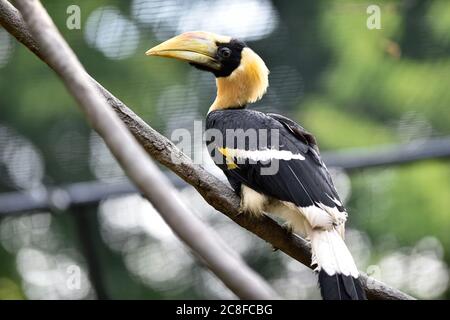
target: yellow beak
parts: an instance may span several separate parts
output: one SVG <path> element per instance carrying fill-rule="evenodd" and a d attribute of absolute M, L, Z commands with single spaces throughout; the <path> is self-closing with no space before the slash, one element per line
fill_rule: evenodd
<path fill-rule="evenodd" d="M 217 43 L 226 42 L 230 41 L 229 37 L 220 36 L 212 33 L 198 31 L 196 32 L 187 32 L 172 38 L 150 49 L 146 53 L 146 55 L 153 56 L 157 56 L 173 58 L 197 64 L 218 70 L 219 70 L 221 66 L 219 62 L 216 58 L 217 48 L 218 48 Z"/>

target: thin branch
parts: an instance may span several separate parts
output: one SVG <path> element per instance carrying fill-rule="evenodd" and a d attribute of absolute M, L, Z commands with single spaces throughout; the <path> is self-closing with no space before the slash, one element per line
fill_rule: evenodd
<path fill-rule="evenodd" d="M 123 103 L 93 79 L 92 79 L 109 104 L 116 112 L 128 128 L 152 157 L 175 173 L 185 181 L 194 187 L 210 205 L 227 216 L 238 224 L 310 268 L 311 256 L 309 244 L 303 239 L 290 234 L 272 219 L 266 216 L 256 220 L 246 215 L 239 215 L 239 199 L 232 190 L 217 178 L 206 171 L 203 167 L 196 165 L 169 140 L 152 128 L 140 118 Z M 15 37 L 44 61 L 48 64 L 46 58 L 42 56 L 32 37 L 31 38 L 20 14 L 7 0 L 0 0 L 0 23 Z M 414 298 L 396 289 L 390 287 L 367 276 L 362 273 L 361 280 L 369 299 L 396 300 L 409 300 Z M 175 163 L 172 159 L 172 155 L 179 160 Z"/>
<path fill-rule="evenodd" d="M 218 237 L 216 233 L 193 214 L 181 200 L 177 191 L 166 177 L 150 159 L 148 155 L 131 134 L 126 127 L 96 88 L 73 52 L 59 33 L 46 11 L 38 0 L 17 0 L 17 4 L 31 32 L 41 49 L 41 54 L 58 74 L 68 90 L 76 100 L 92 126 L 102 138 L 127 175 L 141 191 L 152 203 L 170 227 L 192 250 L 223 282 L 230 289 L 238 296 L 245 299 L 273 299 L 279 297 L 262 278 L 248 267 L 238 255 Z"/>

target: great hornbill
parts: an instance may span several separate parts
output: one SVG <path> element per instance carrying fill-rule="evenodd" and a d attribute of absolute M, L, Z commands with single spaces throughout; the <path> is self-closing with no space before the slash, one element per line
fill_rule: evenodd
<path fill-rule="evenodd" d="M 209 110 L 206 120 L 206 129 L 221 133 L 220 139 L 215 136 L 207 141 L 208 149 L 215 162 L 223 171 L 237 194 L 241 196 L 241 211 L 258 216 L 265 212 L 277 215 L 285 220 L 293 231 L 311 241 L 312 255 L 312 262 L 319 274 L 319 285 L 324 299 L 366 299 L 365 294 L 358 279 L 359 273 L 352 257 L 343 240 L 347 213 L 334 186 L 329 173 L 321 158 L 315 138 L 302 127 L 293 121 L 281 115 L 245 109 L 246 105 L 260 99 L 265 93 L 268 86 L 268 69 L 262 59 L 243 42 L 236 39 L 207 32 L 187 32 L 161 43 L 147 51 L 146 55 L 169 57 L 185 61 L 199 69 L 211 72 L 216 76 L 217 96 Z M 253 135 L 247 133 L 253 130 L 259 134 Z"/>

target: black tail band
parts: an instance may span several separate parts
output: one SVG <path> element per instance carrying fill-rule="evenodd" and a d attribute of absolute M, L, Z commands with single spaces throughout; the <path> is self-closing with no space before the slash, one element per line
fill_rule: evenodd
<path fill-rule="evenodd" d="M 322 296 L 324 300 L 367 300 L 364 290 L 361 285 L 359 279 L 344 275 L 336 273 L 331 276 L 327 274 L 323 269 L 319 273 L 319 283 Z"/>

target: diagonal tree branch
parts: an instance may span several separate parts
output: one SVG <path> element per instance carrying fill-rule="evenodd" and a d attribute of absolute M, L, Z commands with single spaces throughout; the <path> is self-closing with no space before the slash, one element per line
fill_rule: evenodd
<path fill-rule="evenodd" d="M 18 0 L 17 3 L 31 32 L 40 46 L 42 55 L 57 73 L 86 116 L 91 125 L 99 134 L 130 179 L 152 203 L 165 221 L 177 235 L 208 267 L 231 290 L 239 297 L 245 299 L 274 299 L 279 297 L 262 278 L 245 264 L 241 257 L 234 252 L 210 227 L 206 225 L 190 211 L 180 198 L 178 192 L 171 184 L 167 178 L 150 159 L 148 155 L 98 91 L 73 52 L 60 34 L 49 16 L 38 0 Z"/>
<path fill-rule="evenodd" d="M 311 261 L 311 256 L 309 244 L 301 238 L 290 234 L 272 219 L 266 216 L 260 219 L 256 220 L 246 215 L 239 215 L 239 199 L 229 187 L 208 172 L 202 167 L 193 163 L 191 159 L 183 153 L 169 140 L 152 128 L 140 118 L 122 102 L 91 78 L 108 103 L 116 112 L 131 132 L 138 140 L 147 152 L 156 160 L 171 170 L 188 183 L 195 187 L 205 200 L 213 207 L 227 216 L 238 224 L 305 265 L 310 267 Z M 42 55 L 41 51 L 30 34 L 19 12 L 7 0 L 0 0 L 0 24 L 18 40 L 49 65 L 47 58 Z M 400 300 L 409 300 L 414 298 L 396 289 L 390 287 L 362 273 L 361 280 L 369 299 Z"/>

